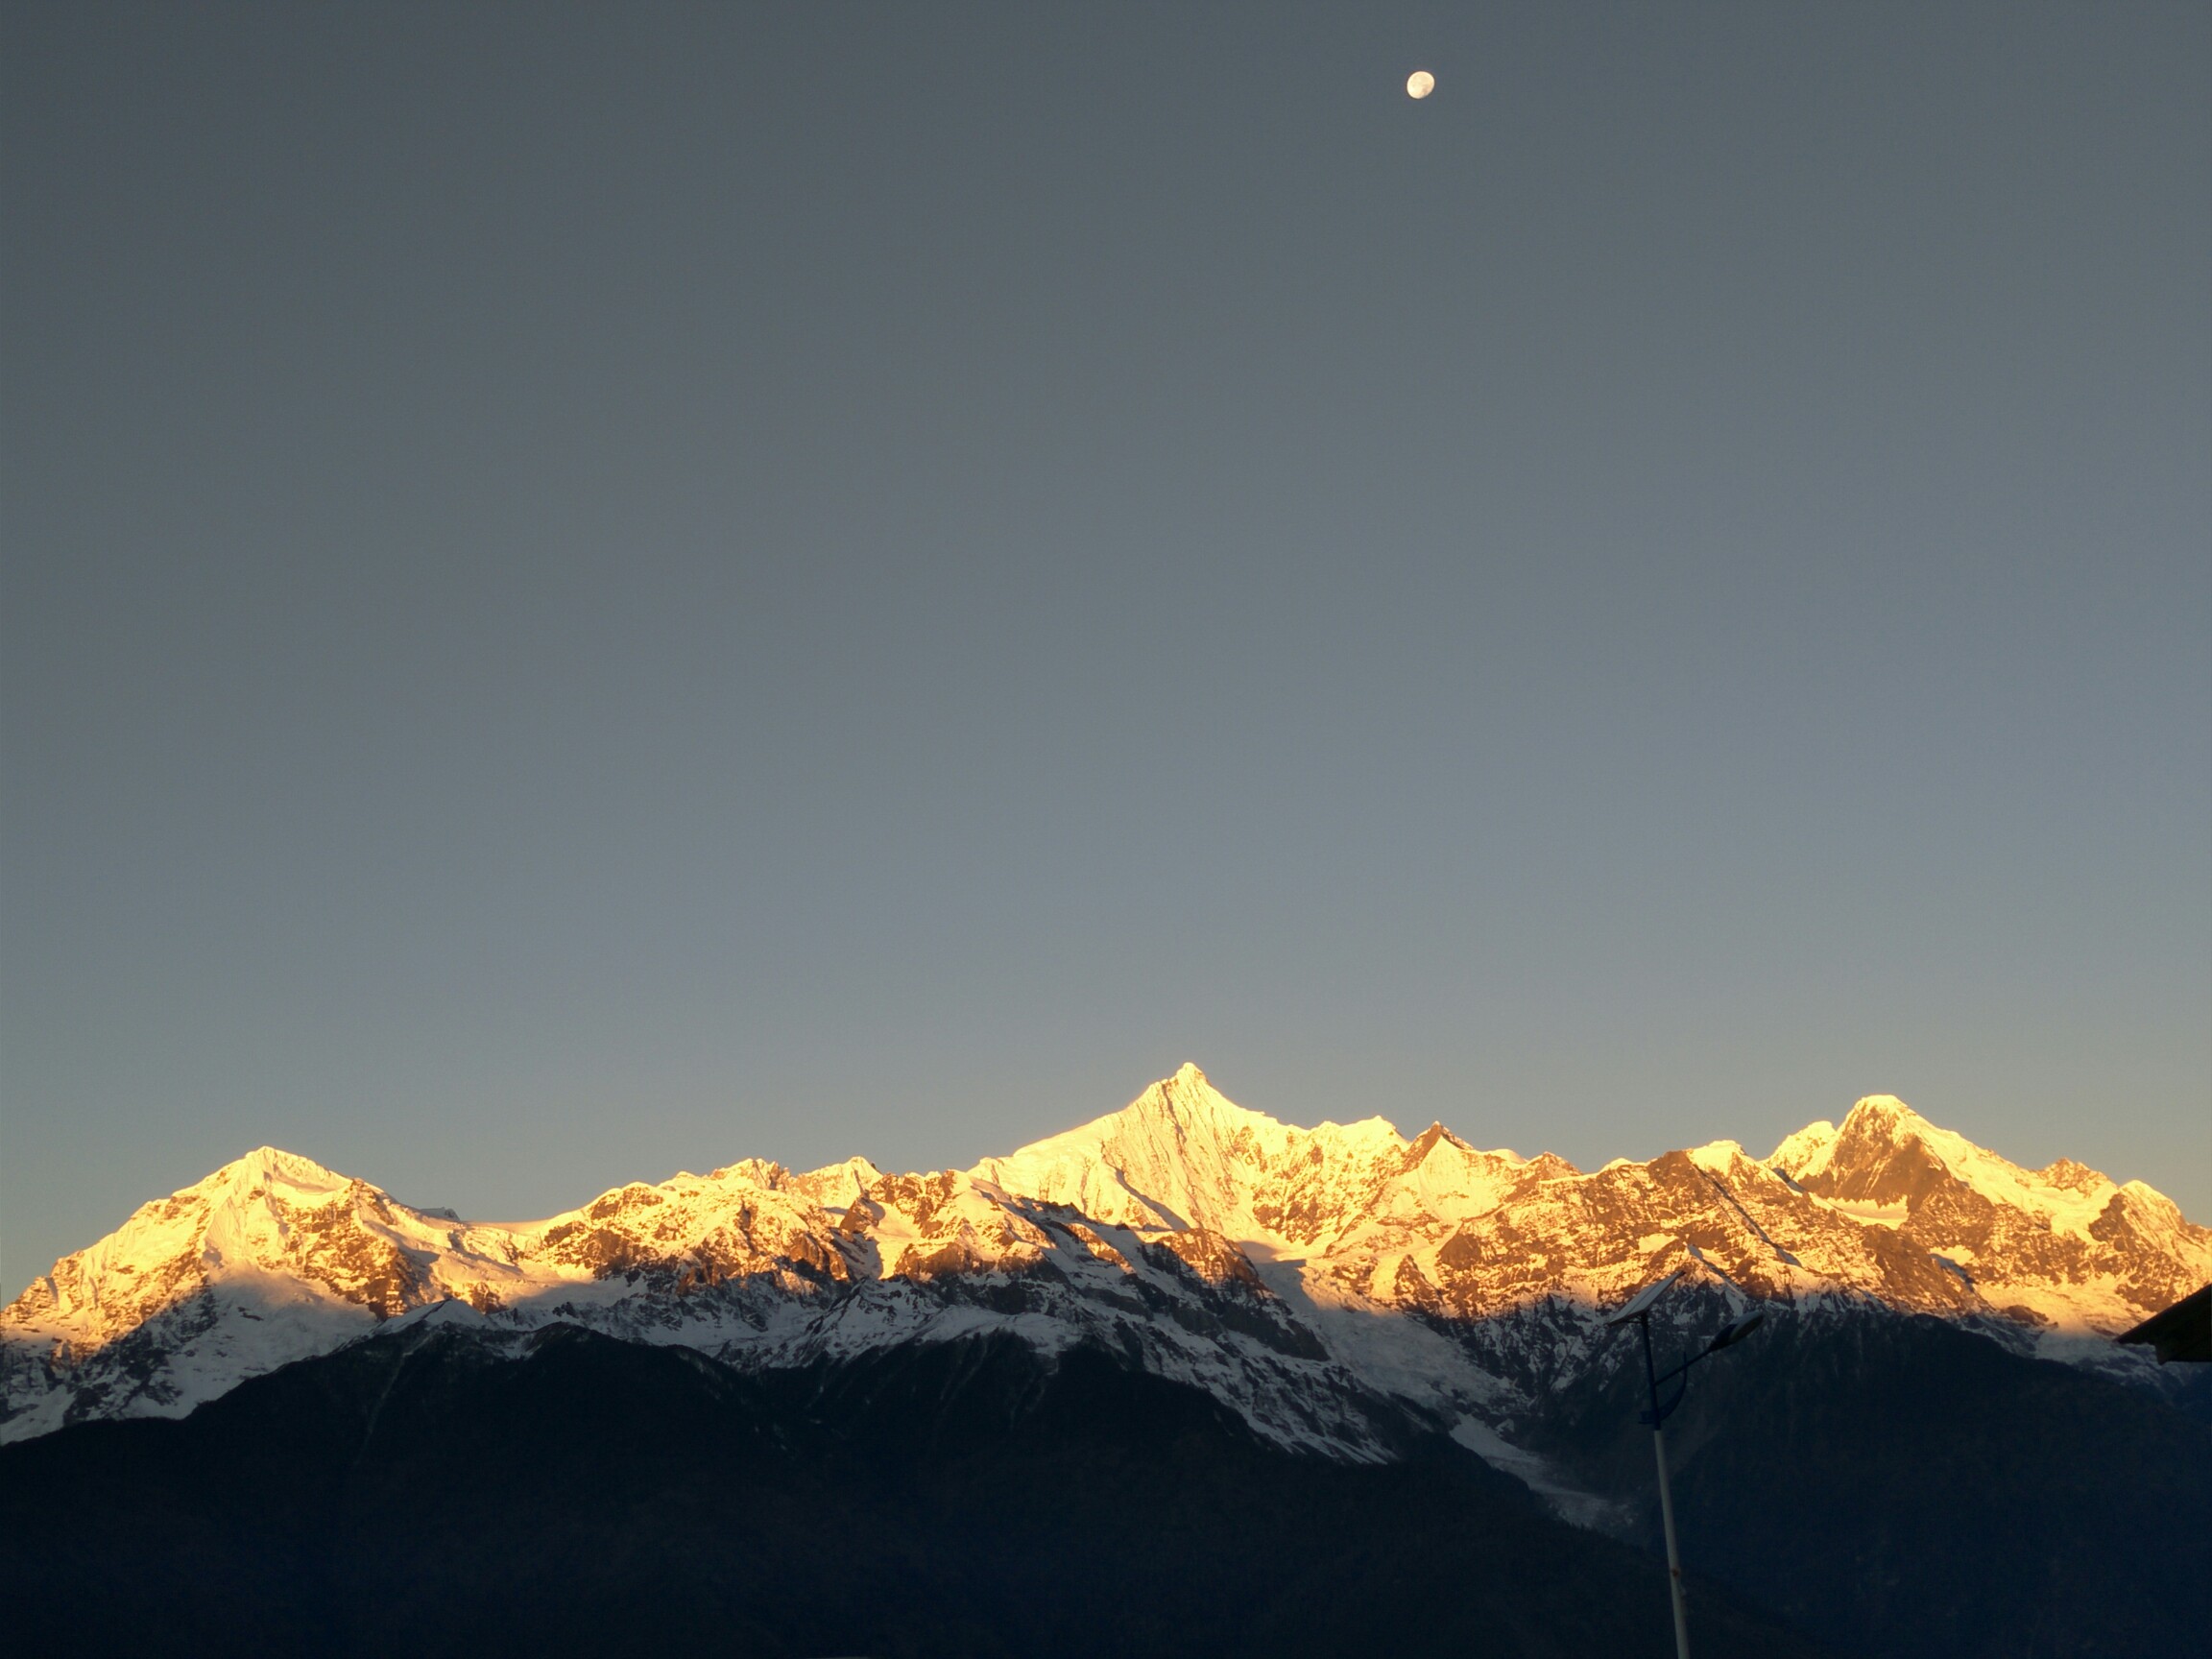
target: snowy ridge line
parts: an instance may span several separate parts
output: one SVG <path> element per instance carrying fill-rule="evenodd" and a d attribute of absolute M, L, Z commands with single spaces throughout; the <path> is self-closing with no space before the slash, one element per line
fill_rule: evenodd
<path fill-rule="evenodd" d="M 619 1188 L 546 1220 L 496 1225 L 407 1206 L 372 1185 L 266 1146 L 138 1211 L 109 1237 L 59 1262 L 0 1313 L 0 1440 L 19 1439 L 90 1418 L 181 1414 L 246 1379 L 405 1320 L 458 1321 L 492 1341 L 566 1321 L 628 1340 L 685 1346 L 745 1368 L 801 1365 L 893 1345 L 1007 1331 L 1047 1354 L 1096 1342 L 1145 1369 L 1206 1388 L 1277 1444 L 1356 1461 L 1389 1458 L 1408 1420 L 1452 1432 L 1544 1491 L 1548 1476 L 1513 1439 L 1565 1381 L 1617 1364 L 1597 1314 L 1674 1267 L 1687 1268 L 1680 1318 L 1771 1300 L 1815 1318 L 1929 1313 L 1985 1332 L 2020 1351 L 2121 1369 L 2149 1362 L 2104 1340 L 2212 1278 L 2212 1238 L 2159 1193 L 2063 1162 L 2025 1171 L 1881 1095 L 1790 1137 L 1764 1162 L 1730 1141 L 1585 1173 L 1554 1156 L 1481 1150 L 1436 1123 L 1409 1141 L 1381 1116 L 1302 1129 L 1234 1104 L 1189 1065 L 1116 1112 L 963 1171 L 887 1173 L 861 1158 L 802 1173 L 760 1160 Z"/>

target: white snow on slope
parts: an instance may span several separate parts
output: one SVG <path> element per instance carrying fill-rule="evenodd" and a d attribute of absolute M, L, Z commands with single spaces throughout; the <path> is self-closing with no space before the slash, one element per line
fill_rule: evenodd
<path fill-rule="evenodd" d="M 1809 1311 L 1890 1307 L 1971 1322 L 2064 1358 L 2111 1363 L 2106 1335 L 2212 1275 L 2212 1238 L 2153 1190 L 2066 1164 L 2028 1172 L 1880 1095 L 1789 1138 L 1764 1165 L 1730 1141 L 1585 1173 L 1553 1157 L 1479 1150 L 1436 1124 L 1409 1142 L 1380 1115 L 1301 1129 L 1234 1104 L 1189 1065 L 1116 1112 L 961 1171 L 890 1175 L 861 1158 L 803 1174 L 758 1160 L 617 1189 L 565 1214 L 520 1224 L 467 1223 L 411 1207 L 307 1160 L 264 1147 L 136 1214 L 115 1234 L 59 1262 L 0 1314 L 1 1440 L 46 1431 L 74 1417 L 180 1413 L 249 1377 L 406 1317 L 477 1321 L 495 1333 L 568 1319 L 632 1340 L 685 1344 L 744 1365 L 776 1365 L 998 1330 L 1049 1351 L 1091 1339 L 1214 1393 L 1270 1438 L 1345 1457 L 1382 1456 L 1371 1404 L 1389 1400 L 1494 1451 L 1545 1391 L 1613 1356 L 1595 1315 L 1665 1273 L 1731 1307 L 1767 1298 Z"/>

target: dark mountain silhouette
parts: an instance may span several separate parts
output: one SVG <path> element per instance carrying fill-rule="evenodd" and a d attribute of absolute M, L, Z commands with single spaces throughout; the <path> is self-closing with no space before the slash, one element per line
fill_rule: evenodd
<path fill-rule="evenodd" d="M 1761 1329 L 1743 1349 L 1699 1371 L 1668 1434 L 1685 1561 L 1844 1652 L 1935 1659 L 1972 1655 L 2115 1655 L 2199 1651 L 2212 1623 L 2212 1378 L 2189 1377 L 2166 1400 L 2077 1367 L 2022 1357 L 1933 1317 L 1804 1317 L 1771 1305 Z M 1633 1494 L 1639 1541 L 1660 1547 L 1650 1437 L 1637 1423 L 1642 1377 L 1618 1374 L 1565 1389 L 1543 1435 L 1548 1448 L 1594 1489 Z"/>
<path fill-rule="evenodd" d="M 1560 1654 L 1670 1652 L 1640 1360 L 1605 1313 L 1660 1282 L 1653 1329 L 1674 1350 L 1757 1311 L 1759 1333 L 1699 1374 L 1671 1433 L 1699 1654 L 1788 1651 L 1791 1639 L 1908 1658 L 2193 1650 L 2211 1623 L 2212 1380 L 2110 1340 L 2204 1282 L 2212 1238 L 2155 1191 L 2063 1161 L 2027 1170 L 1881 1095 L 1791 1136 L 1763 1163 L 1725 1141 L 1593 1170 L 1476 1147 L 1435 1124 L 1409 1142 L 1381 1117 L 1303 1129 L 1236 1106 L 1188 1066 L 1119 1111 L 963 1171 L 888 1174 L 858 1159 L 802 1174 L 756 1160 L 616 1190 L 541 1223 L 469 1223 L 268 1147 L 138 1211 L 111 1237 L 55 1264 L 0 1314 L 0 1574 L 12 1637 L 43 1634 L 73 1649 L 560 1650 L 660 1642 L 743 1652 L 1338 1654 L 1396 1648 Z"/>
<path fill-rule="evenodd" d="M 1355 1655 L 1382 1651 L 1634 1656 L 1671 1653 L 1662 1571 L 1642 1551 L 1553 1520 L 1516 1483 L 1444 1438 L 1413 1434 L 1400 1462 L 1362 1466 L 1291 1454 L 1263 1442 L 1218 1401 L 1082 1347 L 1050 1359 L 1006 1336 L 877 1351 L 856 1362 L 748 1377 L 686 1349 L 637 1345 L 561 1326 L 535 1335 L 526 1358 L 501 1361 L 473 1334 L 432 1329 L 394 1333 L 250 1382 L 184 1420 L 88 1423 L 0 1452 L 0 1590 L 19 1650 L 478 1654 L 659 1650 L 750 1654 Z M 1710 1589 L 1698 1602 L 1700 1655 L 1811 1655 L 1813 1647 Z"/>

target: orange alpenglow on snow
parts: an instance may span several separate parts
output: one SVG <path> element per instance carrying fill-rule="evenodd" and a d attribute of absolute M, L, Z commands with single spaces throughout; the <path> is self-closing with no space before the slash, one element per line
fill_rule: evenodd
<path fill-rule="evenodd" d="M 962 1171 L 888 1175 L 862 1158 L 802 1174 L 757 1159 L 611 1190 L 579 1209 L 531 1223 L 475 1223 L 421 1209 L 296 1155 L 264 1147 L 135 1214 L 110 1237 L 56 1263 L 0 1314 L 8 1394 L 0 1439 L 22 1439 L 84 1418 L 180 1414 L 246 1379 L 403 1320 L 463 1321 L 494 1342 L 563 1321 L 762 1367 L 1003 1328 L 1048 1351 L 1102 1337 L 1159 1373 L 1207 1386 L 1270 1440 L 1366 1461 L 1386 1455 L 1360 1403 L 1383 1396 L 1441 1417 L 1493 1460 L 1542 1477 L 1500 1431 L 1525 1402 L 1527 1355 L 1541 1348 L 1551 1367 L 1599 1354 L 1602 1311 L 1669 1271 L 1735 1308 L 1781 1303 L 1815 1318 L 1876 1310 L 1936 1314 L 2051 1358 L 2155 1366 L 2108 1340 L 2212 1279 L 2212 1237 L 2155 1190 L 2064 1162 L 2032 1172 L 1931 1123 L 1889 1095 L 1862 1099 L 1840 1123 L 1814 1122 L 1761 1160 L 1728 1141 L 1583 1173 L 1557 1157 L 1481 1149 L 1437 1123 L 1409 1139 L 1381 1116 L 1302 1129 L 1232 1103 L 1188 1064 L 1118 1111 Z"/>

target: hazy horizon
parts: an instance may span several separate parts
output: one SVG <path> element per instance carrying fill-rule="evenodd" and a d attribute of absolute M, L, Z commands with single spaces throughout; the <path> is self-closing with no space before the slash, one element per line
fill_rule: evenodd
<path fill-rule="evenodd" d="M 959 1167 L 1114 1110 L 1188 1059 L 1237 1102 L 1299 1124 L 1377 1115 L 1590 1166 L 1727 1137 L 1754 1152 L 1879 1092 L 2031 1168 L 2064 1155 L 2212 1213 L 2212 12 L 2171 6 L 1402 6 L 478 9 L 9 8 L 0 38 L 0 1273 L 9 1293 L 152 1200 L 266 1142 L 469 1214 L 550 1214 L 613 1185 L 740 1159 Z"/>

